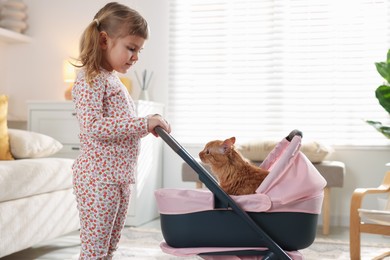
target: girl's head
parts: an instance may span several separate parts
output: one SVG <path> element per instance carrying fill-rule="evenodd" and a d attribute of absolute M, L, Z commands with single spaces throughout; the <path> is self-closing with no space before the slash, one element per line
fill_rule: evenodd
<path fill-rule="evenodd" d="M 101 67 L 109 71 L 114 70 L 124 73 L 132 65 L 138 60 L 138 52 L 142 49 L 144 42 L 148 37 L 149 31 L 148 25 L 145 19 L 136 11 L 124 5 L 114 2 L 107 4 L 101 9 L 97 13 L 94 18 L 85 30 L 81 38 L 80 45 L 80 55 L 79 60 L 81 63 L 80 67 L 85 67 L 86 75 L 88 81 L 98 74 Z"/>

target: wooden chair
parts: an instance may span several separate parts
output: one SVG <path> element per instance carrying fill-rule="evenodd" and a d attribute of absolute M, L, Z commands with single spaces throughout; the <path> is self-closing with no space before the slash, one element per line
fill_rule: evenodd
<path fill-rule="evenodd" d="M 355 189 L 351 199 L 350 212 L 350 256 L 352 260 L 360 260 L 361 233 L 366 233 L 390 236 L 390 171 L 386 173 L 386 174 L 381 185 L 376 188 L 361 188 Z M 375 194 L 377 193 L 389 193 L 389 198 L 387 203 L 386 210 L 371 210 L 361 209 L 363 199 L 366 194 Z M 390 251 L 375 258 L 376 259 L 382 259 L 387 256 L 390 256 Z M 368 220 L 366 223 L 363 219 Z"/>

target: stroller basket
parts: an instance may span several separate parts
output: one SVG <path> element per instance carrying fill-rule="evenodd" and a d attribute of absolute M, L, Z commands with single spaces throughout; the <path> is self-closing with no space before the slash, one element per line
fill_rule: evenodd
<path fill-rule="evenodd" d="M 318 216 L 321 210 L 323 196 L 323 192 L 326 182 L 309 160 L 299 151 L 301 140 L 301 136 L 294 136 L 291 141 L 283 139 L 267 157 L 261 165 L 262 168 L 269 170 L 269 174 L 254 194 L 238 196 L 230 196 L 221 189 L 214 177 L 171 136 L 158 126 L 155 130 L 159 135 L 199 176 L 200 181 L 204 183 L 209 190 L 195 189 L 191 190 L 175 189 L 162 189 L 156 190 L 155 194 L 160 215 L 162 233 L 165 241 L 161 246 L 164 251 L 178 255 L 185 255 L 184 250 L 198 248 L 191 254 L 224 255 L 263 255 L 265 259 L 292 259 L 285 251 L 294 251 L 306 248 L 312 244 L 315 238 Z"/>

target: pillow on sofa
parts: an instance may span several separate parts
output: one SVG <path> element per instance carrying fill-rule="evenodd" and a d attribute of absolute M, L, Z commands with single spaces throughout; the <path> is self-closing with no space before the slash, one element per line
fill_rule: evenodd
<path fill-rule="evenodd" d="M 238 149 L 241 154 L 246 158 L 252 161 L 263 161 L 273 149 L 276 145 L 279 142 L 275 140 L 255 140 L 250 142 L 240 145 Z"/>
<path fill-rule="evenodd" d="M 9 140 L 10 144 L 11 152 L 14 158 L 20 159 L 35 158 L 47 157 L 52 155 L 56 153 L 61 150 L 63 146 L 60 142 L 49 136 L 42 134 L 23 130 L 13 129 L 8 129 Z"/>
<path fill-rule="evenodd" d="M 8 97 L 4 95 L 0 95 L 0 160 L 12 160 L 14 159 L 11 153 L 10 154 L 10 149 L 8 131 L 7 123 L 8 103 Z"/>
<path fill-rule="evenodd" d="M 238 149 L 244 157 L 252 161 L 263 161 L 278 143 L 280 141 L 272 140 L 258 140 L 250 142 L 241 145 Z M 331 148 L 320 143 L 315 141 L 310 141 L 306 142 L 303 142 L 300 149 L 312 163 L 318 163 L 323 161 L 326 157 L 329 154 L 333 151 Z"/>
<path fill-rule="evenodd" d="M 309 142 L 303 142 L 300 149 L 312 163 L 319 163 L 323 161 L 327 156 L 333 152 L 332 148 L 321 143 L 316 141 L 311 141 Z"/>

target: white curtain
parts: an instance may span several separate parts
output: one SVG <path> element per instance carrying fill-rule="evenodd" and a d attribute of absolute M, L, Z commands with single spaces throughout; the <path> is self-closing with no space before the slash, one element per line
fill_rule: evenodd
<path fill-rule="evenodd" d="M 169 0 L 170 6 L 169 93 L 168 116 L 173 126 L 175 138 L 184 143 L 203 143 L 213 139 L 223 139 L 235 135 L 239 143 L 260 138 L 282 138 L 294 128 L 302 130 L 306 139 L 312 139 L 335 145 L 384 145 L 389 143 L 387 139 L 366 123 L 363 119 L 387 120 L 388 115 L 375 99 L 374 90 L 384 81 L 376 71 L 374 62 L 385 61 L 390 41 L 390 21 L 388 0 L 223 0 Z"/>

